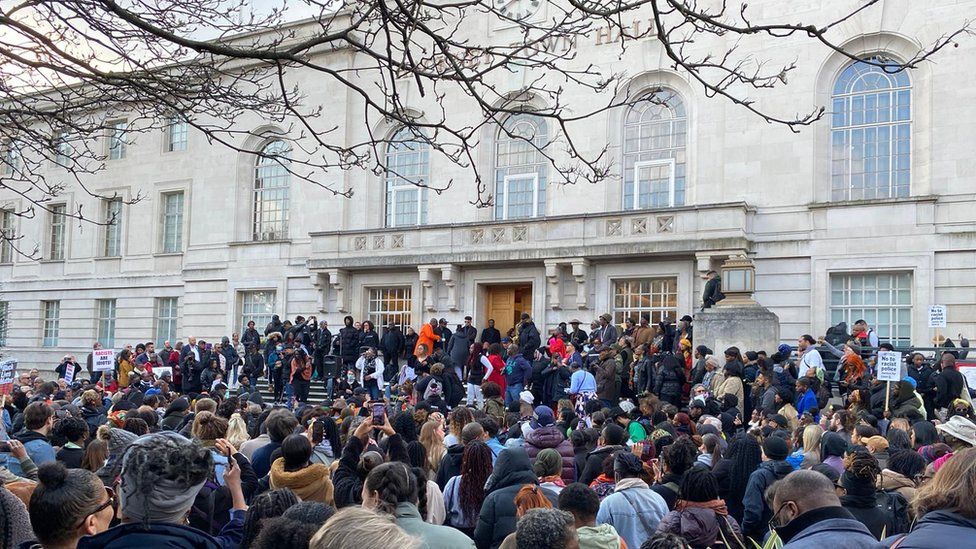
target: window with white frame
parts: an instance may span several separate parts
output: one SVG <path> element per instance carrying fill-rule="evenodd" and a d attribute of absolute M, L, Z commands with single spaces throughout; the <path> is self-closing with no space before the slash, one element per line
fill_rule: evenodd
<path fill-rule="evenodd" d="M 60 301 L 42 301 L 42 347 L 58 347 L 59 338 Z"/>
<path fill-rule="evenodd" d="M 672 277 L 623 279 L 613 281 L 613 318 L 615 324 L 622 325 L 626 319 L 631 318 L 638 320 L 643 316 L 648 316 L 651 324 L 655 324 L 667 317 L 675 320 L 677 311 L 677 277 Z"/>
<path fill-rule="evenodd" d="M 367 317 L 377 328 L 380 334 L 384 334 L 387 327 L 391 324 L 398 326 L 403 333 L 411 323 L 412 297 L 412 287 L 406 286 L 404 287 L 372 288 L 368 289 L 368 308 Z"/>
<path fill-rule="evenodd" d="M 253 240 L 275 240 L 287 238 L 290 175 L 286 167 L 289 163 L 289 150 L 286 143 L 280 139 L 267 143 L 261 150 L 261 154 L 257 157 L 253 189 Z"/>
<path fill-rule="evenodd" d="M 647 94 L 627 109 L 623 130 L 623 209 L 659 208 L 683 205 L 685 201 L 686 170 L 687 116 L 682 100 L 675 91 L 660 89 Z"/>
<path fill-rule="evenodd" d="M 6 175 L 14 175 L 21 171 L 22 163 L 22 143 L 14 140 L 3 143 L 3 160 L 2 173 Z"/>
<path fill-rule="evenodd" d="M 393 135 L 387 145 L 385 160 L 386 170 L 386 227 L 396 227 L 426 224 L 427 219 L 427 188 L 419 186 L 429 184 L 429 175 L 430 145 L 421 139 L 409 128 L 402 128 Z"/>
<path fill-rule="evenodd" d="M 73 143 L 74 135 L 69 131 L 65 130 L 58 133 L 56 139 L 56 152 L 57 150 L 55 161 L 57 165 L 64 167 L 69 166 L 75 151 Z"/>
<path fill-rule="evenodd" d="M 162 253 L 178 253 L 182 251 L 184 192 L 181 191 L 162 194 Z"/>
<path fill-rule="evenodd" d="M 254 321 L 257 326 L 266 326 L 271 320 L 272 315 L 275 314 L 275 304 L 276 292 L 272 290 L 250 290 L 240 292 L 240 308 L 241 314 L 239 326 L 243 329 L 249 321 Z"/>
<path fill-rule="evenodd" d="M 895 71 L 896 63 L 884 57 L 875 56 L 851 64 L 839 75 L 834 85 L 832 98 L 831 161 L 831 199 L 837 201 L 905 197 L 910 193 L 911 171 L 911 82 L 907 71 Z"/>
<path fill-rule="evenodd" d="M 858 320 L 865 320 L 876 332 L 880 340 L 895 343 L 909 343 L 911 338 L 912 294 L 912 273 L 902 273 L 839 273 L 830 275 L 830 304 L 831 324 L 835 325 L 840 322 L 846 322 L 849 329 Z"/>
<path fill-rule="evenodd" d="M 107 133 L 106 135 L 108 147 L 108 156 L 110 160 L 125 159 L 127 143 L 127 132 L 128 122 L 124 118 L 107 122 Z"/>
<path fill-rule="evenodd" d="M 529 114 L 518 114 L 507 118 L 500 129 L 496 139 L 494 160 L 495 170 L 495 200 L 494 215 L 496 219 L 514 219 L 545 216 L 546 190 L 548 178 L 548 162 L 542 151 L 549 143 L 548 125 L 543 118 Z"/>
<path fill-rule="evenodd" d="M 6 347 L 7 331 L 9 323 L 9 304 L 5 301 L 0 301 L 0 348 Z"/>
<path fill-rule="evenodd" d="M 14 237 L 13 223 L 14 215 L 12 211 L 8 210 L 0 210 L 0 264 L 5 263 L 11 263 L 13 260 L 13 245 L 11 241 Z"/>
<path fill-rule="evenodd" d="M 115 338 L 116 314 L 116 299 L 99 299 L 97 302 L 97 323 L 96 340 L 102 344 L 105 348 L 114 348 Z"/>
<path fill-rule="evenodd" d="M 166 131 L 167 143 L 166 152 L 183 151 L 187 149 L 188 135 L 188 125 L 185 120 L 179 117 L 172 117 L 168 119 Z"/>
<path fill-rule="evenodd" d="M 169 341 L 175 345 L 177 337 L 177 329 L 179 297 L 163 297 L 156 299 L 156 343 L 161 347 L 164 341 Z"/>
<path fill-rule="evenodd" d="M 121 257 L 122 233 L 122 198 L 115 198 L 104 201 L 105 216 L 104 239 L 101 252 L 103 257 Z"/>
<path fill-rule="evenodd" d="M 66 205 L 61 204 L 49 206 L 50 221 L 49 234 L 48 260 L 63 260 L 65 256 L 66 220 Z"/>

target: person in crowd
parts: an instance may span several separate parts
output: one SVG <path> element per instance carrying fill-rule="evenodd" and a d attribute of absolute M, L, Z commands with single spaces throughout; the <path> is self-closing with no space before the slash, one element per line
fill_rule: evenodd
<path fill-rule="evenodd" d="M 702 436 L 702 443 L 699 449 L 700 453 L 696 462 L 702 465 L 710 471 L 718 464 L 722 457 L 722 443 L 718 434 L 708 433 Z"/>
<path fill-rule="evenodd" d="M 508 355 L 504 366 L 505 384 L 505 403 L 506 407 L 519 400 L 519 396 L 522 391 L 531 381 L 532 371 L 531 358 L 526 358 L 520 351 L 520 346 L 513 343 L 508 346 Z"/>
<path fill-rule="evenodd" d="M 506 376 L 505 374 L 506 362 L 503 356 L 505 351 L 502 343 L 493 343 L 488 346 L 486 358 L 483 362 L 488 361 L 486 368 L 491 367 L 487 371 L 485 377 L 485 382 L 482 386 L 482 392 L 484 392 L 486 383 L 494 383 L 498 385 L 502 395 L 506 395 Z M 485 394 L 486 399 L 490 398 Z"/>
<path fill-rule="evenodd" d="M 459 443 L 449 446 L 443 458 L 441 459 L 435 479 L 439 487 L 443 490 L 449 479 L 461 473 L 464 446 L 476 441 L 484 441 L 486 438 L 485 431 L 480 423 L 472 421 L 462 428 Z M 462 410 L 460 408 L 454 411 Z"/>
<path fill-rule="evenodd" d="M 624 450 L 614 453 L 614 465 L 615 485 L 614 492 L 602 501 L 597 516 L 597 523 L 612 525 L 624 540 L 628 547 L 639 547 L 643 540 L 651 536 L 664 516 L 668 513 L 668 506 L 664 499 L 649 487 L 641 477 L 644 472 L 640 458 L 630 452 Z"/>
<path fill-rule="evenodd" d="M 902 449 L 892 452 L 888 460 L 887 467 L 881 471 L 881 480 L 880 485 L 881 489 L 887 492 L 896 492 L 902 495 L 906 502 L 911 503 L 915 498 L 919 482 L 925 470 L 926 464 L 925 459 L 916 452 L 910 449 Z"/>
<path fill-rule="evenodd" d="M 686 380 L 685 369 L 683 364 L 670 353 L 663 353 L 658 360 L 657 371 L 655 377 L 653 393 L 657 395 L 661 400 L 669 403 L 675 406 L 680 406 Z"/>
<path fill-rule="evenodd" d="M 485 496 L 485 485 L 493 470 L 493 457 L 491 449 L 482 441 L 473 441 L 464 446 L 464 450 L 460 474 L 452 477 L 447 483 L 443 494 L 447 511 L 447 524 L 462 531 L 469 536 L 473 536 L 482 502 Z"/>
<path fill-rule="evenodd" d="M 738 523 L 730 517 L 724 501 L 719 498 L 718 485 L 714 475 L 707 469 L 695 466 L 684 476 L 681 486 L 681 497 L 678 501 L 675 510 L 668 513 L 657 526 L 657 531 L 680 535 L 693 547 L 710 547 L 718 543 L 734 547 L 741 544 L 741 534 Z"/>
<path fill-rule="evenodd" d="M 241 547 L 250 547 L 259 535 L 265 520 L 282 516 L 291 507 L 299 503 L 298 497 L 289 489 L 273 489 L 262 493 L 252 498 L 245 515 L 242 534 Z"/>
<path fill-rule="evenodd" d="M 574 403 L 574 409 L 577 416 L 583 420 L 588 419 L 589 415 L 586 410 L 586 405 L 590 401 L 598 398 L 597 393 L 598 387 L 596 379 L 592 373 L 585 369 L 581 357 L 580 360 L 572 360 L 570 363 L 571 374 L 570 379 L 570 386 L 566 391 Z M 575 354 L 576 347 L 572 343 L 570 347 L 574 352 L 570 355 L 571 359 Z"/>
<path fill-rule="evenodd" d="M 497 549 L 508 535 L 515 531 L 517 515 L 516 496 L 524 485 L 538 486 L 538 479 L 532 471 L 527 453 L 521 448 L 506 448 L 500 454 L 490 477 L 485 487 L 486 496 L 482 504 L 474 534 L 474 541 L 479 549 Z M 557 500 L 557 495 L 544 488 L 538 488 L 539 492 L 554 505 Z"/>
<path fill-rule="evenodd" d="M 609 408 L 618 400 L 620 392 L 620 378 L 617 373 L 617 352 L 611 348 L 607 347 L 600 352 L 597 364 L 594 369 L 594 374 L 596 381 L 598 397 L 605 407 Z"/>
<path fill-rule="evenodd" d="M 31 527 L 36 536 L 38 545 L 45 549 L 75 547 L 83 536 L 95 535 L 108 529 L 114 516 L 117 503 L 114 491 L 105 487 L 93 472 L 81 469 L 69 469 L 59 462 L 43 464 L 38 470 L 38 483 L 31 494 L 29 508 Z"/>
<path fill-rule="evenodd" d="M 946 444 L 951 447 L 953 452 L 958 452 L 967 448 L 976 446 L 976 424 L 962 416 L 958 415 L 954 415 L 948 419 L 946 423 L 936 425 L 936 429 L 942 434 Z"/>
<path fill-rule="evenodd" d="M 559 462 L 560 466 L 558 471 L 554 474 L 559 475 L 564 484 L 575 482 L 577 474 L 575 467 L 575 452 L 571 442 L 564 436 L 564 432 L 557 427 L 552 409 L 547 406 L 537 406 L 534 411 L 534 416 L 531 422 L 532 429 L 525 437 L 525 449 L 531 461 L 535 462 L 538 455 L 545 449 L 553 449 L 560 458 Z"/>
<path fill-rule="evenodd" d="M 943 353 L 939 364 L 941 369 L 931 377 L 935 391 L 933 405 L 936 410 L 944 410 L 952 407 L 952 403 L 955 399 L 960 397 L 965 386 L 965 380 L 956 368 L 956 361 L 955 356 L 950 353 Z"/>
<path fill-rule="evenodd" d="M 631 419 L 630 415 L 619 406 L 611 408 L 608 415 L 608 419 L 620 425 L 627 430 L 630 442 L 633 443 L 643 442 L 647 437 L 647 433 L 642 424 Z"/>
<path fill-rule="evenodd" d="M 613 454 L 617 451 L 626 449 L 624 445 L 627 439 L 628 435 L 627 431 L 617 424 L 610 423 L 604 427 L 599 438 L 597 447 L 588 454 L 586 458 L 584 470 L 579 474 L 579 482 L 588 485 L 600 475 L 603 470 L 603 463 L 605 459 Z"/>
<path fill-rule="evenodd" d="M 291 412 L 286 409 L 276 409 L 265 419 L 265 426 L 269 439 L 268 443 L 254 451 L 251 461 L 255 473 L 260 479 L 270 472 L 272 460 L 271 456 L 274 451 L 280 448 L 281 444 L 288 435 L 292 434 L 298 425 L 298 421 Z"/>
<path fill-rule="evenodd" d="M 89 437 L 88 424 L 81 418 L 70 416 L 57 421 L 53 430 L 54 435 L 65 441 L 62 447 L 56 454 L 56 460 L 70 469 L 81 468 L 82 459 L 84 454 L 84 447 Z"/>
<path fill-rule="evenodd" d="M 820 453 L 822 462 L 830 466 L 836 470 L 838 474 L 842 474 L 844 470 L 843 458 L 849 446 L 849 441 L 845 439 L 842 435 L 832 431 L 828 431 L 823 434 L 821 438 Z"/>
<path fill-rule="evenodd" d="M 90 441 L 85 448 L 81 463 L 81 468 L 92 472 L 96 472 L 104 466 L 108 458 L 109 453 L 107 441 L 95 438 Z"/>
<path fill-rule="evenodd" d="M 730 516 L 741 524 L 744 513 L 743 501 L 748 483 L 752 473 L 757 469 L 762 461 L 762 451 L 759 443 L 755 437 L 744 433 L 735 436 L 729 444 L 725 456 L 712 470 L 719 485 L 719 495 L 726 503 Z"/>
<path fill-rule="evenodd" d="M 149 547 L 169 544 L 230 549 L 238 546 L 241 540 L 246 505 L 240 482 L 240 469 L 233 459 L 223 475 L 233 501 L 229 519 L 216 537 L 182 524 L 211 473 L 213 464 L 210 452 L 199 444 L 172 432 L 161 432 L 141 437 L 131 444 L 123 459 L 119 499 L 122 524 L 95 535 L 82 538 L 77 546 L 81 549 L 96 548 Z"/>
<path fill-rule="evenodd" d="M 911 533 L 887 537 L 881 547 L 913 549 L 937 549 L 960 546 L 961 540 L 971 540 L 976 533 L 976 499 L 972 496 L 976 481 L 976 449 L 968 448 L 953 454 L 951 459 L 947 459 L 931 480 L 920 487 L 912 504 L 913 515 L 919 518 Z"/>
<path fill-rule="evenodd" d="M 517 352 L 521 354 L 530 364 L 534 358 L 534 354 L 542 344 L 541 335 L 532 318 L 528 313 L 521 313 L 521 321 L 518 330 L 518 339 Z"/>
<path fill-rule="evenodd" d="M 540 487 L 547 489 L 558 495 L 565 486 L 567 484 L 560 474 L 562 470 L 562 458 L 557 450 L 550 448 L 546 448 L 540 452 L 533 461 L 533 471 L 538 478 Z"/>
<path fill-rule="evenodd" d="M 766 438 L 762 445 L 763 461 L 755 471 L 750 475 L 743 500 L 744 508 L 742 530 L 744 534 L 758 541 L 762 540 L 766 531 L 768 522 L 772 517 L 774 509 L 770 508 L 768 499 L 765 497 L 766 491 L 774 482 L 783 478 L 793 471 L 792 467 L 786 460 L 789 454 L 789 447 L 785 439 L 774 434 Z"/>
<path fill-rule="evenodd" d="M 426 450 L 427 455 L 428 471 L 431 475 L 436 475 L 441 462 L 447 452 L 447 448 L 444 443 L 445 434 L 444 433 L 443 425 L 438 422 L 432 421 L 428 421 L 421 427 L 419 440 Z"/>
<path fill-rule="evenodd" d="M 682 436 L 670 444 L 664 447 L 660 454 L 660 474 L 655 473 L 655 483 L 650 487 L 665 500 L 668 510 L 673 510 L 680 495 L 680 486 L 684 476 L 695 464 L 698 452 L 695 443 L 688 436 Z"/>
<path fill-rule="evenodd" d="M 426 476 L 423 471 L 400 462 L 395 461 L 379 465 L 370 471 L 363 485 L 363 506 L 395 517 L 396 523 L 407 533 L 419 537 L 422 541 L 421 547 L 433 549 L 438 548 L 453 549 L 474 548 L 473 540 L 461 532 L 450 527 L 428 524 L 422 517 L 418 507 L 419 496 L 418 487 L 426 484 Z"/>
<path fill-rule="evenodd" d="M 810 470 L 799 470 L 791 473 L 771 488 L 767 495 L 774 510 L 771 514 L 769 523 L 784 544 L 782 549 L 822 549 L 828 547 L 841 547 L 855 549 L 874 549 L 879 542 L 863 524 L 842 507 L 832 482 L 824 474 Z"/>
<path fill-rule="evenodd" d="M 568 485 L 560 492 L 558 500 L 558 509 L 570 513 L 574 519 L 574 524 L 581 549 L 621 549 L 624 545 L 624 541 L 611 524 L 597 524 L 597 516 L 600 506 L 600 499 L 594 491 L 582 483 L 573 483 Z"/>
<path fill-rule="evenodd" d="M 546 547 L 552 549 L 580 549 L 577 534 L 573 526 L 574 522 L 572 515 L 561 510 L 548 508 L 538 508 L 527 511 L 518 523 L 513 549 L 525 549 L 541 547 Z"/>
<path fill-rule="evenodd" d="M 365 547 L 394 547 L 400 549 L 418 549 L 423 541 L 419 538 L 408 534 L 387 516 L 362 507 L 349 507 L 338 511 L 318 530 L 309 543 L 309 549 L 361 549 Z"/>
<path fill-rule="evenodd" d="M 23 412 L 23 422 L 24 430 L 16 434 L 14 438 L 22 443 L 27 454 L 35 465 L 39 466 L 45 463 L 56 461 L 55 451 L 49 441 L 49 436 L 53 427 L 55 416 L 53 408 L 44 402 L 36 401 L 27 405 Z M 24 472 L 19 460 L 8 460 L 8 467 L 14 475 L 23 476 Z"/>
<path fill-rule="evenodd" d="M 840 479 L 840 484 L 845 493 L 840 499 L 842 507 L 848 511 L 860 522 L 864 524 L 876 539 L 880 539 L 882 535 L 904 533 L 908 524 L 907 503 L 901 495 L 896 492 L 878 494 L 877 480 L 882 470 L 874 456 L 862 449 L 850 452 L 845 458 L 845 470 Z M 885 507 L 879 506 L 879 496 L 896 501 L 892 503 L 885 502 Z"/>
<path fill-rule="evenodd" d="M 281 457 L 275 460 L 270 468 L 269 483 L 272 489 L 287 488 L 293 492 L 303 501 L 316 501 L 330 505 L 334 504 L 333 495 L 333 486 L 331 481 L 329 468 L 323 464 L 310 462 L 313 452 L 312 444 L 307 436 L 303 434 L 291 434 L 284 439 L 281 446 Z"/>

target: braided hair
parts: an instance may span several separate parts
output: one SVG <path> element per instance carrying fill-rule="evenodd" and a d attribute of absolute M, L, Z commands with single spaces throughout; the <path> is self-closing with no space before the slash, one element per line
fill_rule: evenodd
<path fill-rule="evenodd" d="M 246 512 L 241 547 L 249 547 L 259 535 L 264 521 L 269 518 L 281 516 L 289 508 L 300 501 L 290 489 L 283 488 L 268 491 L 258 495 L 253 498 Z"/>
<path fill-rule="evenodd" d="M 416 503 L 418 496 L 417 477 L 409 466 L 400 462 L 389 462 L 380 464 L 371 470 L 367 476 L 364 485 L 366 490 L 375 494 L 377 511 L 391 515 L 395 514 L 396 508 L 399 503 L 405 502 Z"/>
<path fill-rule="evenodd" d="M 751 473 L 756 470 L 761 462 L 761 447 L 755 438 L 747 434 L 740 434 L 731 441 L 727 449 L 727 458 L 733 461 L 729 477 L 729 493 L 737 496 L 744 493 Z"/>
<path fill-rule="evenodd" d="M 459 484 L 459 495 L 460 505 L 465 517 L 472 517 L 477 516 L 486 494 L 484 487 L 493 470 L 491 449 L 484 443 L 479 441 L 474 441 L 465 446 L 463 453 L 461 467 L 461 476 Z"/>
<path fill-rule="evenodd" d="M 0 497 L 0 549 L 15 549 L 14 542 L 14 534 L 12 522 L 13 522 L 16 510 L 10 507 L 10 503 L 14 499 L 9 497 Z M 7 488 L 0 484 L 0 490 L 7 491 Z"/>
<path fill-rule="evenodd" d="M 719 499 L 719 490 L 718 483 L 713 473 L 709 470 L 702 467 L 692 467 L 684 476 L 680 485 L 680 491 L 683 499 L 692 502 L 706 502 Z"/>
<path fill-rule="evenodd" d="M 426 520 L 428 516 L 428 501 L 427 492 L 428 478 L 425 469 L 420 467 L 411 467 L 411 472 L 415 475 L 417 486 L 417 505 L 420 515 Z"/>

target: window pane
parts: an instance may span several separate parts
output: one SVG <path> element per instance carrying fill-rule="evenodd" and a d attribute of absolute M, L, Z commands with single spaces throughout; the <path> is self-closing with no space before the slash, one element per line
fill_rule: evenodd
<path fill-rule="evenodd" d="M 42 315 L 43 321 L 42 332 L 42 345 L 45 347 L 54 347 L 58 346 L 59 334 L 59 327 L 60 305 L 60 301 L 44 301 L 42 304 Z"/>
<path fill-rule="evenodd" d="M 289 164 L 289 151 L 284 141 L 277 140 L 269 143 L 263 147 L 262 154 L 258 157 L 255 169 L 253 215 L 253 239 L 258 240 L 274 240 L 287 238 L 290 175 L 287 168 Z"/>
<path fill-rule="evenodd" d="M 621 325 L 625 319 L 631 318 L 636 321 L 645 315 L 649 317 L 652 324 L 659 322 L 666 317 L 675 318 L 677 310 L 677 278 L 651 278 L 614 281 L 614 308 L 612 313 L 616 322 Z"/>
<path fill-rule="evenodd" d="M 14 216 L 12 212 L 7 210 L 0 210 L 0 263 L 9 263 L 13 261 L 13 246 L 10 241 L 14 238 L 13 225 L 13 220 Z"/>
<path fill-rule="evenodd" d="M 127 120 L 115 120 L 107 123 L 108 127 L 107 137 L 108 141 L 108 153 L 109 159 L 115 160 L 124 158 L 126 153 L 126 137 Z"/>
<path fill-rule="evenodd" d="M 7 330 L 9 325 L 9 321 L 8 317 L 9 313 L 9 308 L 8 303 L 4 301 L 0 301 L 0 348 L 5 347 L 6 345 Z"/>
<path fill-rule="evenodd" d="M 510 219 L 525 218 L 545 215 L 546 188 L 548 177 L 548 161 L 541 150 L 546 148 L 550 140 L 547 121 L 539 117 L 526 114 L 521 114 L 508 117 L 496 135 L 495 152 L 495 219 Z M 505 182 L 517 175 L 534 176 L 535 189 L 526 189 L 522 183 L 513 188 Z M 506 216 L 504 204 L 509 192 L 516 192 L 518 196 L 508 197 L 509 208 Z"/>
<path fill-rule="evenodd" d="M 157 298 L 156 309 L 156 317 L 157 321 L 156 338 L 157 346 L 161 346 L 165 341 L 169 341 L 174 344 L 177 339 L 178 298 L 174 297 Z"/>
<path fill-rule="evenodd" d="M 908 195 L 908 177 L 910 161 L 910 84 L 906 71 L 891 75 L 882 67 L 859 61 L 851 64 L 839 76 L 834 88 L 832 125 L 831 172 L 832 200 L 853 200 L 885 198 Z M 876 55 L 864 61 L 885 64 L 892 62 Z"/>
<path fill-rule="evenodd" d="M 177 253 L 182 251 L 183 204 L 184 200 L 184 192 L 177 192 L 164 195 L 163 203 L 163 253 Z"/>
<path fill-rule="evenodd" d="M 648 94 L 628 109 L 628 113 L 625 117 L 623 153 L 624 209 L 657 208 L 683 204 L 684 197 L 685 149 L 687 138 L 687 122 L 682 101 L 674 91 L 662 89 Z M 639 162 L 670 160 L 674 162 L 659 162 L 634 169 Z"/>
<path fill-rule="evenodd" d="M 247 291 L 241 292 L 241 322 L 238 329 L 241 330 L 246 327 L 248 322 L 253 320 L 258 327 L 266 326 L 270 321 L 275 309 L 275 292 L 268 290 L 259 290 L 257 291 Z"/>
<path fill-rule="evenodd" d="M 171 118 L 167 130 L 167 151 L 181 151 L 186 150 L 187 144 L 188 126 L 186 122 L 178 118 Z"/>
<path fill-rule="evenodd" d="M 430 145 L 421 139 L 410 128 L 403 128 L 394 135 L 387 146 L 385 162 L 386 166 L 387 211 L 386 220 L 387 226 L 411 226 L 425 223 L 427 215 L 426 189 L 420 185 L 429 185 L 429 165 Z"/>
<path fill-rule="evenodd" d="M 106 257 L 117 257 L 121 255 L 122 217 L 121 213 L 122 207 L 122 199 L 113 199 L 105 202 L 105 222 L 109 224 L 104 227 L 105 235 L 105 239 L 103 245 L 102 255 Z"/>
<path fill-rule="evenodd" d="M 114 348 L 115 344 L 114 338 L 115 336 L 116 311 L 116 300 L 113 299 L 97 300 L 98 317 L 97 320 L 97 330 L 96 339 L 106 348 Z"/>
<path fill-rule="evenodd" d="M 831 323 L 836 324 L 842 321 L 848 323 L 848 330 L 856 320 L 865 319 L 877 333 L 880 340 L 900 344 L 908 343 L 911 335 L 911 273 L 893 273 L 861 274 L 851 273 L 831 275 L 830 283 L 831 287 L 830 308 Z"/>
<path fill-rule="evenodd" d="M 393 287 L 391 288 L 369 288 L 367 317 L 375 326 L 381 337 L 386 331 L 388 326 L 392 324 L 398 326 L 402 333 L 411 323 L 412 299 L 412 287 Z"/>
<path fill-rule="evenodd" d="M 50 207 L 50 212 L 51 218 L 49 240 L 49 259 L 54 260 L 60 260 L 64 259 L 64 249 L 66 220 L 65 216 L 66 212 L 66 205 L 54 205 Z"/>

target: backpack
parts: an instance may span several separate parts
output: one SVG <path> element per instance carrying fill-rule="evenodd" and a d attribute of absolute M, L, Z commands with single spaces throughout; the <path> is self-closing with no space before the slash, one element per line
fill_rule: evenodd
<path fill-rule="evenodd" d="M 432 378 L 425 389 L 423 396 L 423 399 L 426 400 L 435 395 L 440 396 L 443 394 L 443 389 L 442 385 L 436 378 Z"/>
<path fill-rule="evenodd" d="M 893 491 L 879 491 L 876 495 L 876 506 L 883 511 L 886 517 L 890 518 L 887 526 L 886 535 L 901 534 L 910 532 L 911 526 L 908 510 L 908 502 L 900 493 Z"/>

